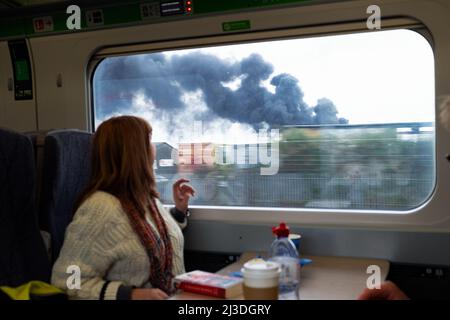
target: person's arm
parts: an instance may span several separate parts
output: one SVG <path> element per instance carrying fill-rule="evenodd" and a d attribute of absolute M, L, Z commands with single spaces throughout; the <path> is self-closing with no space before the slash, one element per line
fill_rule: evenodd
<path fill-rule="evenodd" d="M 408 296 L 391 281 L 387 281 L 382 283 L 380 289 L 370 289 L 366 288 L 360 295 L 357 300 L 409 300 Z"/>
<path fill-rule="evenodd" d="M 182 229 L 186 227 L 187 223 L 187 218 L 190 214 L 188 207 L 189 201 L 191 197 L 195 195 L 195 191 L 192 187 L 187 184 L 190 181 L 186 179 L 178 179 L 173 186 L 173 199 L 175 204 L 175 208 L 169 209 L 172 216 Z"/>
<path fill-rule="evenodd" d="M 121 243 L 120 221 L 117 221 L 120 216 L 120 209 L 115 202 L 108 201 L 87 201 L 77 212 L 73 221 L 66 230 L 65 240 L 59 256 L 53 268 L 52 277 L 52 284 L 65 291 L 73 299 L 95 299 L 105 300 L 130 299 L 132 294 L 132 287 L 125 286 L 121 281 L 105 281 L 104 276 L 117 258 L 116 246 Z M 79 287 L 77 287 L 77 276 L 79 276 Z M 77 268 L 80 272 L 76 273 Z"/>
<path fill-rule="evenodd" d="M 169 211 L 172 216 L 177 223 L 180 227 L 182 229 L 183 229 L 187 226 L 188 218 L 190 214 L 189 209 L 186 210 L 186 212 L 183 212 L 179 210 L 175 207 L 174 207 L 169 210 Z"/>

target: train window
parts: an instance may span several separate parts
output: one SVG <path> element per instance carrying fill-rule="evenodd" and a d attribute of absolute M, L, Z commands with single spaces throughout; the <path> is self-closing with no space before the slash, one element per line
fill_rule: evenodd
<path fill-rule="evenodd" d="M 385 31 L 259 42 L 174 50 L 109 57 L 101 61 L 93 76 L 93 98 L 96 127 L 108 117 L 127 114 L 141 116 L 152 124 L 157 151 L 156 176 L 163 201 L 171 203 L 171 183 L 181 176 L 188 177 L 199 193 L 192 203 L 201 206 L 339 209 L 382 211 L 407 211 L 418 207 L 430 197 L 435 185 L 435 107 L 433 50 L 423 36 L 411 30 L 390 30 Z"/>

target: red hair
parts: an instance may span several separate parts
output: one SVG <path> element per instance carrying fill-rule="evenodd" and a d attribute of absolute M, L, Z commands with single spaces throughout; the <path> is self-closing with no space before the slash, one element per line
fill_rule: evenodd
<path fill-rule="evenodd" d="M 170 294 L 173 290 L 172 285 L 173 250 L 166 224 L 158 210 L 155 200 L 159 195 L 156 189 L 156 184 L 153 169 L 153 162 L 155 158 L 151 146 L 152 127 L 144 120 L 133 116 L 121 116 L 112 118 L 102 123 L 98 128 L 93 139 L 90 182 L 80 197 L 76 207 L 77 208 L 96 191 L 103 191 L 111 194 L 118 198 L 129 219 L 132 228 L 138 235 L 149 256 L 151 269 L 149 281 L 156 287 Z M 146 212 L 150 213 L 159 234 L 157 234 L 146 221 L 145 216 Z"/>

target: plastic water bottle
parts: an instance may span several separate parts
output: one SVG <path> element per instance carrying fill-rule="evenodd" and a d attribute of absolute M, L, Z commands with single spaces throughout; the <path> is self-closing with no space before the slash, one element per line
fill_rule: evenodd
<path fill-rule="evenodd" d="M 279 282 L 279 300 L 299 300 L 300 272 L 299 255 L 293 242 L 289 238 L 289 229 L 284 222 L 277 227 L 273 227 L 272 230 L 277 237 L 271 245 L 269 253 L 269 260 L 279 263 L 281 267 L 281 272 Z"/>

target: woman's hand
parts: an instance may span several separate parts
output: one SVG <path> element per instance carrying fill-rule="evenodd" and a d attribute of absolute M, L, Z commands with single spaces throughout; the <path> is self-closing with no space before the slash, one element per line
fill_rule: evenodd
<path fill-rule="evenodd" d="M 185 183 L 189 182 L 190 181 L 186 179 L 179 179 L 174 183 L 173 188 L 173 198 L 175 205 L 176 208 L 180 211 L 184 213 L 187 211 L 188 207 L 189 199 L 190 197 L 195 195 L 195 190 L 190 186 Z"/>
<path fill-rule="evenodd" d="M 407 300 L 409 299 L 404 292 L 399 289 L 393 282 L 388 281 L 381 284 L 381 289 L 365 289 L 363 293 L 358 297 L 358 300 Z"/>
<path fill-rule="evenodd" d="M 156 288 L 140 288 L 136 289 L 133 289 L 132 292 L 131 296 L 131 300 L 164 300 L 168 298 L 167 294 L 161 290 Z"/>

